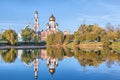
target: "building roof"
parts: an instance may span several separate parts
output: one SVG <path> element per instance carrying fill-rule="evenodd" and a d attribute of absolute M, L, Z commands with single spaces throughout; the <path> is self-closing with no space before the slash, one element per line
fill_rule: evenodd
<path fill-rule="evenodd" d="M 54 18 L 53 13 L 49 19 L 49 21 L 55 21 L 55 16 Z"/>

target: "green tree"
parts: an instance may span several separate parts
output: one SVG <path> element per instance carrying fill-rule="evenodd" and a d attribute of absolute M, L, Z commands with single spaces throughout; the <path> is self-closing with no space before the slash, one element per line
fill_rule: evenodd
<path fill-rule="evenodd" d="M 53 33 L 47 36 L 47 40 L 46 41 L 48 45 L 57 44 L 63 44 L 64 38 L 64 34 L 61 32 L 56 32 L 58 33 Z"/>
<path fill-rule="evenodd" d="M 26 42 L 29 41 L 29 42 L 32 41 L 36 41 L 34 40 L 38 37 L 36 37 L 37 35 L 33 29 L 27 27 L 21 31 L 22 40 Z"/>
<path fill-rule="evenodd" d="M 61 32 L 57 32 L 56 34 L 55 32 L 54 43 L 55 44 L 63 44 L 64 38 L 64 34 Z"/>
<path fill-rule="evenodd" d="M 47 36 L 47 40 L 46 41 L 48 45 L 50 45 L 54 43 L 53 40 L 54 42 L 55 34 L 53 33 Z"/>
<path fill-rule="evenodd" d="M 78 30 L 78 31 L 74 33 L 75 37 L 75 41 L 73 42 L 82 41 L 88 41 L 86 42 L 91 41 L 101 41 L 101 38 L 102 36 L 105 32 L 106 31 L 98 26 L 100 25 L 95 24 L 93 25 L 81 25 Z"/>
<path fill-rule="evenodd" d="M 34 37 L 33 41 L 36 43 L 39 43 L 41 40 L 40 35 L 35 34 Z"/>
<path fill-rule="evenodd" d="M 3 32 L 2 36 L 4 40 L 6 40 L 13 45 L 17 43 L 18 41 L 18 37 L 17 33 L 13 30 L 9 29 L 11 30 L 7 30 Z"/>

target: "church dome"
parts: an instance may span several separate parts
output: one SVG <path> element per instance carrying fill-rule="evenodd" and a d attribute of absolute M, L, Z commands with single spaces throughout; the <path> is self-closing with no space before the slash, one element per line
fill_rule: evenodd
<path fill-rule="evenodd" d="M 55 21 L 55 16 L 54 18 L 53 13 L 49 19 L 49 21 Z"/>

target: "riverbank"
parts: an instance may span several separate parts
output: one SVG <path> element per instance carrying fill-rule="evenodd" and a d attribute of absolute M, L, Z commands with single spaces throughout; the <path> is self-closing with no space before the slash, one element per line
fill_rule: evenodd
<path fill-rule="evenodd" d="M 85 49 L 83 48 L 88 49 L 92 49 L 90 48 L 95 49 L 99 49 L 103 48 L 103 43 L 101 42 L 81 42 L 80 44 L 76 45 L 72 44 L 74 43 L 72 42 L 66 45 L 66 46 L 70 48 L 74 47 L 78 47 L 82 49 Z"/>
<path fill-rule="evenodd" d="M 61 44 L 52 45 L 48 45 L 44 43 L 43 45 L 43 43 L 35 45 L 31 44 L 33 45 L 29 45 L 27 44 L 26 46 L 26 44 L 11 46 L 13 45 L 2 45 L 1 44 L 0 49 L 8 49 L 13 48 L 18 49 L 22 49 L 26 48 L 24 49 L 31 48 L 40 48 L 53 47 L 70 47 L 68 48 L 78 47 L 82 49 L 102 49 L 103 47 L 103 43 L 101 42 L 81 42 L 80 44 L 76 45 L 72 44 L 74 43 L 72 42 L 66 45 L 63 44 L 59 45 Z M 109 47 L 113 49 L 120 49 L 120 42 L 113 42 L 112 44 L 107 47 Z"/>
<path fill-rule="evenodd" d="M 82 49 L 103 49 L 104 47 L 103 43 L 101 42 L 81 42 L 80 44 L 76 45 L 72 44 L 74 43 L 72 42 L 66 45 L 66 46 L 70 48 L 74 47 L 78 47 Z M 111 44 L 106 47 L 108 47 L 113 49 L 120 50 L 120 42 L 112 42 Z"/>
<path fill-rule="evenodd" d="M 0 46 L 0 49 L 12 49 L 10 48 L 19 49 L 35 49 L 39 48 L 43 49 L 47 47 L 45 46 Z"/>

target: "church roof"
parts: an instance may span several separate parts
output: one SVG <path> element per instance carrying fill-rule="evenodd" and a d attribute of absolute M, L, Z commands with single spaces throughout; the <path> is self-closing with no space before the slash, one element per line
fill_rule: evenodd
<path fill-rule="evenodd" d="M 55 16 L 54 18 L 53 13 L 49 19 L 49 21 L 55 21 Z"/>

